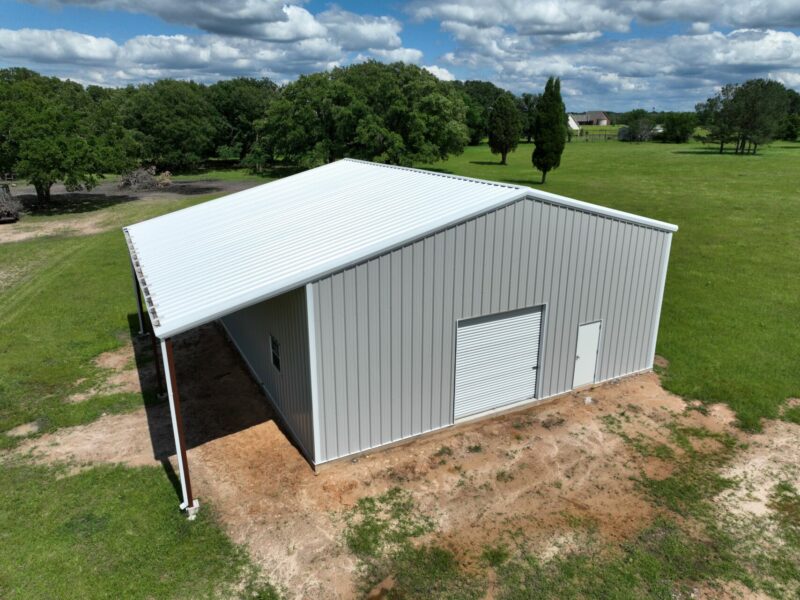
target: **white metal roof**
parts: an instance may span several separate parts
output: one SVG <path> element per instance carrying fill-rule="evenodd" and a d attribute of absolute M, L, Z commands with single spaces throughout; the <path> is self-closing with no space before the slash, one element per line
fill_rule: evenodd
<path fill-rule="evenodd" d="M 325 274 L 442 227 L 527 196 L 670 231 L 677 230 L 676 226 L 522 187 L 419 170 L 346 159 L 127 227 L 124 231 L 157 337 L 166 338 L 302 285 Z"/>

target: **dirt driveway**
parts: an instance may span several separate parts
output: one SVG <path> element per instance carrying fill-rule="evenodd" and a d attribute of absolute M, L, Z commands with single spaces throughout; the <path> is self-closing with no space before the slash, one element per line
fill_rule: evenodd
<path fill-rule="evenodd" d="M 32 209 L 36 197 L 32 186 L 23 185 L 13 188 L 13 195 L 22 201 L 29 213 L 36 216 L 57 216 L 58 219 L 30 222 L 24 218 L 16 223 L 0 225 L 0 243 L 15 242 L 37 237 L 59 234 L 88 235 L 105 231 L 119 225 L 109 220 L 108 215 L 101 209 L 128 202 L 163 203 L 187 197 L 208 194 L 229 194 L 258 185 L 259 181 L 215 180 L 178 181 L 163 189 L 139 192 L 119 189 L 116 182 L 104 182 L 88 192 L 67 192 L 62 184 L 55 184 L 52 189 L 52 199 L 49 207 Z"/>
<path fill-rule="evenodd" d="M 720 404 L 706 412 L 686 411 L 685 401 L 662 390 L 656 374 L 646 374 L 603 385 L 585 393 L 565 395 L 547 404 L 449 429 L 397 447 L 325 466 L 316 474 L 278 428 L 263 397 L 217 326 L 206 326 L 180 337 L 176 343 L 177 372 L 182 394 L 193 486 L 201 502 L 211 503 L 232 540 L 245 545 L 270 578 L 300 598 L 353 598 L 356 562 L 343 545 L 343 512 L 363 496 L 379 494 L 397 485 L 409 491 L 421 510 L 434 517 L 437 527 L 430 539 L 453 550 L 469 566 L 486 546 L 522 533 L 543 558 L 579 546 L 586 529 L 575 524 L 592 523 L 593 534 L 609 540 L 623 540 L 652 521 L 657 510 L 636 488 L 631 478 L 643 471 L 653 477 L 669 474 L 670 463 L 632 451 L 619 435 L 607 431 L 607 417 L 613 414 L 629 437 L 641 433 L 657 439 L 667 422 L 678 421 L 716 431 L 732 431 L 733 415 Z M 168 410 L 164 404 L 129 414 L 104 417 L 91 424 L 28 440 L 18 450 L 44 461 L 73 460 L 76 465 L 116 461 L 133 465 L 157 464 L 173 454 Z M 766 432 L 763 451 L 751 460 L 794 459 L 784 445 L 773 449 Z"/>

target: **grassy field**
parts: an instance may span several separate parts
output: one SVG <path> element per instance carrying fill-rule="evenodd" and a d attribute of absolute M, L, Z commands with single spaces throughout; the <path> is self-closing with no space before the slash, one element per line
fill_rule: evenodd
<path fill-rule="evenodd" d="M 616 136 L 618 132 L 622 125 L 581 125 L 580 127 L 583 132 L 591 134 L 606 134 Z"/>
<path fill-rule="evenodd" d="M 3 599 L 107 598 L 174 598 L 259 597 L 265 600 L 278 597 L 268 585 L 261 582 L 243 550 L 233 544 L 216 525 L 211 507 L 207 506 L 195 522 L 189 522 L 175 507 L 175 490 L 160 468 L 95 467 L 65 478 L 62 469 L 5 464 L 0 471 L 0 595 Z"/>
<path fill-rule="evenodd" d="M 0 598 L 190 598 L 238 596 L 276 598 L 270 585 L 262 583 L 243 551 L 231 543 L 216 524 L 211 505 L 191 527 L 176 508 L 177 494 L 162 468 L 98 467 L 64 479 L 62 469 L 34 466 L 23 460 L 11 460 L 0 467 Z M 120 226 L 209 199 L 201 197 L 160 203 L 134 201 L 102 209 L 102 223 L 112 231 L 88 236 L 53 236 L 0 245 L 0 432 L 33 420 L 42 431 L 89 422 L 106 413 L 130 410 L 154 399 L 137 394 L 96 395 L 81 403 L 63 402 L 71 394 L 89 389 L 103 376 L 92 360 L 101 353 L 118 348 L 130 338 L 134 307 L 129 268 Z M 28 224 L 65 220 L 65 216 L 25 217 Z M 15 445 L 17 438 L 1 435 L 0 448 Z"/>
<path fill-rule="evenodd" d="M 670 390 L 687 397 L 726 402 L 736 410 L 743 427 L 757 430 L 761 417 L 776 417 L 786 397 L 800 396 L 800 328 L 796 327 L 800 308 L 800 204 L 798 200 L 800 144 L 777 143 L 753 157 L 719 155 L 698 145 L 569 143 L 560 168 L 549 174 L 546 190 L 679 224 L 674 240 L 657 352 L 671 361 L 663 379 Z M 176 493 L 162 469 L 94 468 L 65 479 L 61 470 L 14 460 L 0 469 L 0 598 L 133 597 L 275 596 L 271 587 L 261 583 L 242 551 L 223 537 L 210 509 L 191 528 L 176 510 Z M 127 342 L 134 310 L 122 225 L 206 200 L 202 197 L 160 203 L 127 201 L 95 212 L 106 232 L 81 236 L 56 235 L 0 245 L 0 432 L 34 420 L 42 431 L 92 421 L 103 413 L 130 410 L 152 400 L 137 394 L 100 395 L 78 404 L 63 402 L 69 395 L 89 389 L 104 375 L 92 359 Z M 624 548 L 543 565 L 530 555 L 510 557 L 501 549 L 487 549 L 486 560 L 507 583 L 501 597 L 519 597 L 520 589 L 537 590 L 533 597 L 547 597 L 550 589 L 575 597 L 601 589 L 622 598 L 627 585 L 649 597 L 665 596 L 670 582 L 687 572 L 692 581 L 734 573 L 740 565 L 727 549 L 733 542 L 709 520 L 704 538 L 690 537 L 671 521 L 658 523 Z M 391 557 L 379 554 L 370 538 L 382 525 L 356 531 L 345 543 L 376 573 L 391 559 L 399 587 L 409 597 L 422 597 L 437 584 L 445 597 L 472 597 L 481 587 L 443 549 L 400 545 Z M 503 167 L 485 146 L 468 148 L 463 155 L 427 168 L 538 187 L 539 174 L 530 167 L 531 146 L 522 144 Z M 698 498 L 688 512 L 701 516 L 721 483 L 700 459 L 684 472 L 687 481 L 669 478 L 664 485 L 643 481 L 643 488 L 672 512 L 683 515 L 682 498 Z M 797 489 L 788 487 L 775 499 L 785 508 L 787 537 L 797 549 Z M 796 567 L 771 556 L 763 568 L 777 570 L 785 578 L 797 577 Z M 22 224 L 36 225 L 67 218 L 57 215 L 25 218 Z M 188 176 L 197 179 L 242 177 L 234 171 Z M 15 439 L 0 434 L 0 447 L 14 446 Z"/>
<path fill-rule="evenodd" d="M 796 326 L 800 309 L 800 202 L 800 144 L 776 143 L 753 156 L 720 155 L 697 144 L 628 144 L 616 142 L 594 144 L 568 143 L 560 168 L 550 173 L 544 190 L 678 224 L 680 229 L 674 237 L 657 351 L 671 362 L 665 374 L 665 387 L 680 395 L 711 402 L 725 402 L 735 409 L 744 428 L 758 430 L 760 417 L 776 417 L 783 402 L 789 397 L 800 397 L 800 369 L 796 368 L 800 350 L 800 327 Z M 540 174 L 530 166 L 531 145 L 522 144 L 503 167 L 484 145 L 470 148 L 462 155 L 428 167 L 443 171 L 539 188 Z"/>
<path fill-rule="evenodd" d="M 102 373 L 92 362 L 93 358 L 104 352 L 116 349 L 130 339 L 129 318 L 135 310 L 127 251 L 120 229 L 123 225 L 207 200 L 208 196 L 161 203 L 143 202 L 122 203 L 103 209 L 103 225 L 112 230 L 94 235 L 72 236 L 57 235 L 0 245 L 3 291 L 0 301 L 0 329 L 4 333 L 0 347 L 0 430 L 4 431 L 23 423 L 37 420 L 41 430 L 86 422 L 106 412 L 140 406 L 143 399 L 132 395 L 97 396 L 79 404 L 64 403 L 66 397 L 92 388 Z M 63 220 L 62 216 L 26 217 L 24 224 Z M 8 437 L 1 436 L 0 446 L 11 443 Z"/>

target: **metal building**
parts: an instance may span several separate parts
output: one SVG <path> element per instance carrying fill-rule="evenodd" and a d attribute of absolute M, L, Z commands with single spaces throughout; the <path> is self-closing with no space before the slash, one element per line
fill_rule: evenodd
<path fill-rule="evenodd" d="M 184 495 L 183 507 L 194 506 L 188 475 L 170 337 L 213 320 L 220 320 L 309 463 L 316 465 L 497 411 L 545 399 L 587 385 L 652 368 L 673 225 L 524 187 L 347 159 L 128 227 L 125 231 L 135 276 L 155 336 L 161 339 Z"/>

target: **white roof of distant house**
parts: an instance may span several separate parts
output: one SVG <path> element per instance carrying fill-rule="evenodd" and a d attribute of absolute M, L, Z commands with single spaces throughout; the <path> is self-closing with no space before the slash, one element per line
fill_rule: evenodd
<path fill-rule="evenodd" d="M 126 227 L 125 234 L 157 336 L 163 339 L 305 284 L 330 272 L 381 253 L 393 247 L 526 196 L 673 232 L 673 225 L 523 187 L 401 167 L 346 159 Z"/>

